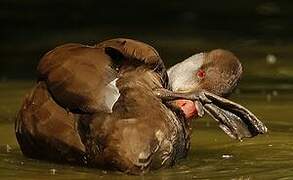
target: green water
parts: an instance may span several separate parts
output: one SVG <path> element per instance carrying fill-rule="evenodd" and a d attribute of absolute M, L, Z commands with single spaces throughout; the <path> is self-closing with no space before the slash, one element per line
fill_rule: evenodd
<path fill-rule="evenodd" d="M 187 158 L 183 160 L 172 168 L 151 172 L 142 176 L 131 176 L 116 172 L 98 170 L 63 164 L 58 164 L 26 158 L 22 154 L 16 141 L 13 129 L 13 120 L 21 102 L 23 96 L 28 90 L 32 86 L 32 82 L 4 82 L 0 83 L 0 179 L 105 179 L 132 179 L 136 178 L 149 179 L 239 179 L 293 179 L 293 143 L 292 139 L 293 129 L 293 98 L 290 84 L 285 85 L 271 84 L 261 84 L 257 86 L 252 83 L 244 81 L 239 90 L 233 95 L 232 99 L 247 107 L 255 113 L 266 124 L 269 129 L 269 133 L 252 139 L 246 139 L 242 142 L 235 141 L 226 136 L 217 126 L 215 122 L 207 117 L 194 121 L 193 126 L 192 147 Z"/>

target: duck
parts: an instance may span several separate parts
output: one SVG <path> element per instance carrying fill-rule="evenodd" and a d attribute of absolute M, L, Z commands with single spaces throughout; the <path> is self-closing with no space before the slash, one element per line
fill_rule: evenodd
<path fill-rule="evenodd" d="M 231 52 L 220 49 L 194 55 L 179 63 L 167 70 L 159 54 L 152 46 L 136 40 L 121 38 L 117 38 L 100 42 L 92 46 L 72 43 L 59 46 L 45 54 L 37 67 L 38 79 L 35 86 L 25 97 L 15 122 L 15 132 L 20 148 L 24 155 L 31 158 L 78 164 L 83 166 L 117 170 L 131 174 L 141 174 L 152 170 L 174 166 L 178 160 L 186 157 L 190 148 L 191 120 L 202 115 L 206 112 L 218 122 L 220 128 L 231 137 L 237 139 L 252 137 L 266 132 L 266 127 L 257 117 L 244 107 L 225 98 L 229 95 L 236 86 L 242 73 L 241 63 Z"/>

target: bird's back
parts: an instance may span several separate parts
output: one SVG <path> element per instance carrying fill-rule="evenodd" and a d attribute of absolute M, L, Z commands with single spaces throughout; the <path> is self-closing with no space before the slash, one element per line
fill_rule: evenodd
<path fill-rule="evenodd" d="M 139 173 L 151 169 L 155 169 L 172 165 L 177 157 L 182 156 L 182 153 L 186 153 L 186 150 L 180 150 L 180 148 L 185 148 L 186 140 L 183 133 L 183 126 L 177 116 L 163 104 L 161 100 L 154 95 L 152 89 L 162 87 L 156 73 L 140 69 L 124 73 L 117 83 L 118 88 L 120 93 L 120 97 L 113 107 L 113 112 L 107 116 L 103 115 L 96 115 L 92 121 L 93 136 L 99 143 L 99 152 L 95 156 L 103 156 L 102 160 L 100 157 L 92 158 L 97 160 L 104 166 L 114 167 L 126 172 L 135 173 Z"/>

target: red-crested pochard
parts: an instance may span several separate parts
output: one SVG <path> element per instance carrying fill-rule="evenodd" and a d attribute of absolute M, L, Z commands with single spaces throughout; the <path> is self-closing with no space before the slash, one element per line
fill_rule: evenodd
<path fill-rule="evenodd" d="M 149 170 L 172 166 L 177 160 L 186 156 L 189 149 L 191 128 L 189 120 L 198 115 L 202 116 L 204 111 L 208 113 L 219 122 L 219 126 L 231 137 L 239 139 L 250 137 L 266 132 L 266 128 L 253 114 L 243 107 L 226 99 L 220 97 L 229 94 L 237 83 L 242 72 L 241 64 L 233 54 L 224 50 L 216 50 L 206 53 L 195 55 L 169 69 L 167 74 L 164 64 L 156 50 L 147 44 L 133 40 L 120 38 L 101 42 L 94 46 L 87 46 L 79 44 L 67 44 L 56 48 L 46 54 L 41 60 L 38 67 L 39 78 L 36 86 L 25 98 L 16 120 L 15 127 L 16 136 L 23 154 L 33 158 L 76 163 L 87 166 L 114 169 L 133 174 L 145 172 Z"/>

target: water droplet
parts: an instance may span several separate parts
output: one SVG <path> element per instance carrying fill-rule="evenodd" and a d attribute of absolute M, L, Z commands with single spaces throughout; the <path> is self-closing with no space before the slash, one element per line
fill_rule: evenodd
<path fill-rule="evenodd" d="M 275 64 L 277 60 L 277 57 L 276 56 L 272 54 L 268 54 L 266 57 L 266 60 L 267 64 Z"/>
<path fill-rule="evenodd" d="M 52 168 L 54 169 L 50 169 L 50 173 L 53 175 L 57 174 L 56 173 L 56 169 Z"/>
<path fill-rule="evenodd" d="M 278 93 L 275 89 L 272 93 L 273 96 L 278 96 Z"/>
<path fill-rule="evenodd" d="M 233 157 L 233 155 L 225 154 L 224 155 L 223 153 L 222 158 L 227 159 L 229 159 Z"/>
<path fill-rule="evenodd" d="M 12 149 L 10 145 L 6 144 L 6 151 L 7 153 L 11 152 Z"/>

